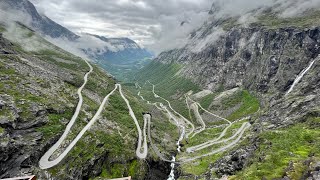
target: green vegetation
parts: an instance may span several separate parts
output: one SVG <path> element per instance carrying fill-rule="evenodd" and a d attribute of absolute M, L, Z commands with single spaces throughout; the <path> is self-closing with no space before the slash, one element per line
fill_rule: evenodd
<path fill-rule="evenodd" d="M 4 134 L 5 129 L 4 131 L 4 128 L 0 127 L 0 136 L 3 132 Z"/>
<path fill-rule="evenodd" d="M 21 38 L 10 47 L 16 51 L 19 55 L 1 55 L 0 70 L 0 76 L 3 77 L 0 83 L 0 94 L 9 94 L 8 98 L 12 98 L 14 104 L 19 110 L 20 121 L 34 121 L 35 114 L 32 110 L 32 105 L 46 109 L 42 112 L 43 120 L 49 120 L 45 125 L 39 124 L 35 130 L 42 133 L 43 137 L 36 143 L 43 144 L 47 144 L 47 141 L 52 141 L 60 136 L 73 114 L 78 98 L 76 94 L 77 90 L 83 83 L 83 75 L 90 70 L 87 63 L 82 59 L 62 50 L 48 42 L 27 28 L 22 26 L 18 26 L 17 33 Z M 78 142 L 68 155 L 59 165 L 49 169 L 50 173 L 58 179 L 64 179 L 69 175 L 70 171 L 81 169 L 97 159 L 108 158 L 100 164 L 94 164 L 95 166 L 106 167 L 101 176 L 118 177 L 128 174 L 135 177 L 143 177 L 145 174 L 144 170 L 145 162 L 135 160 L 136 139 L 137 137 L 136 128 L 124 101 L 117 92 L 111 98 L 101 116 L 102 116 Z M 102 100 L 110 91 L 114 89 L 115 80 L 107 75 L 103 70 L 92 64 L 94 70 L 88 78 L 88 83 L 85 87 L 83 92 L 84 102 L 78 118 L 72 128 L 67 140 L 71 140 L 87 123 L 89 116 L 94 114 L 98 110 L 98 105 L 93 98 Z M 141 105 L 138 100 L 123 89 L 124 93 L 127 97 L 139 121 L 141 128 L 143 125 L 142 112 L 145 112 L 147 108 Z M 57 69 L 57 71 L 62 69 L 66 74 L 70 73 L 70 77 L 63 77 L 59 74 L 51 78 L 43 73 L 36 73 L 27 71 L 33 64 L 40 66 L 39 71 L 50 68 L 50 71 Z M 10 117 L 14 117 L 11 109 L 4 107 L 0 112 L 0 116 Z M 26 39 L 30 42 L 36 41 L 31 48 L 25 48 Z M 21 70 L 20 66 L 27 67 L 25 71 Z M 26 62 L 31 59 L 35 62 Z M 0 133 L 6 130 L 0 129 Z M 25 149 L 31 149 L 29 146 Z M 22 57 L 27 60 L 20 59 Z"/>
<path fill-rule="evenodd" d="M 7 67 L 2 63 L 0 63 L 0 74 L 5 75 L 11 75 L 15 74 L 15 70 L 13 68 Z"/>
<path fill-rule="evenodd" d="M 140 175 L 142 171 L 143 173 L 143 168 L 144 168 L 142 163 L 136 160 L 132 160 L 131 162 L 123 163 L 113 163 L 108 165 L 104 165 L 104 166 L 100 175 L 99 176 L 99 177 L 93 179 L 117 178 L 125 176 L 130 176 L 133 178 L 138 179 L 142 177 Z"/>
<path fill-rule="evenodd" d="M 113 90 L 115 86 L 115 80 L 114 80 L 105 73 L 104 73 L 100 71 L 95 71 L 99 68 L 95 66 L 94 65 L 94 70 L 90 75 L 88 79 L 88 81 L 85 87 L 85 89 L 89 90 L 99 95 L 101 99 L 103 98 Z"/>
<path fill-rule="evenodd" d="M 209 170 L 209 166 L 222 156 L 226 152 L 221 152 L 223 153 L 220 153 L 205 157 L 201 158 L 200 159 L 190 163 L 182 164 L 182 168 L 183 172 L 189 174 L 200 175 L 208 171 Z M 190 138 L 189 141 L 188 145 L 189 147 L 203 143 L 211 139 L 214 139 L 218 137 L 225 127 L 221 128 L 207 129 L 206 130 L 200 133 L 196 136 L 194 138 Z M 224 143 L 220 143 L 220 144 L 213 145 L 211 146 L 195 152 L 192 154 L 185 153 L 185 152 L 179 155 L 179 156 L 184 157 L 192 157 L 209 153 L 225 144 Z M 241 121 L 243 122 L 238 122 L 232 125 L 228 130 L 223 139 L 230 137 L 240 128 L 245 121 Z M 233 141 L 235 139 L 233 139 L 229 141 Z"/>
<path fill-rule="evenodd" d="M 259 100 L 248 92 L 247 90 L 241 90 L 243 91 L 238 91 L 230 96 L 223 98 L 219 104 L 212 107 L 211 108 L 211 109 L 218 110 L 225 110 L 239 106 L 239 107 L 228 116 L 227 119 L 233 121 L 252 114 L 258 111 L 260 105 L 259 104 Z"/>
<path fill-rule="evenodd" d="M 50 49 L 44 49 L 32 53 L 37 56 L 37 57 L 49 63 L 54 64 L 62 68 L 69 69 L 67 70 L 72 70 L 78 72 L 85 72 L 89 71 L 89 68 L 86 62 L 80 58 L 73 55 L 67 52 L 61 51 L 62 50 Z"/>
<path fill-rule="evenodd" d="M 105 123 L 97 121 L 90 131 L 86 132 L 69 154 L 65 163 L 51 169 L 50 172 L 55 173 L 58 177 L 60 173 L 58 169 L 65 169 L 70 166 L 74 168 L 81 167 L 94 158 L 98 156 L 103 156 L 107 155 L 109 159 L 101 164 L 103 168 L 102 172 L 99 176 L 103 178 L 116 178 L 129 175 L 134 176 L 143 176 L 141 168 L 145 164 L 135 161 L 135 150 L 136 146 L 135 141 L 137 135 L 135 126 L 124 101 L 120 96 L 118 92 L 115 92 L 110 98 L 108 103 L 105 108 L 107 109 L 101 115 L 111 123 L 103 124 Z M 139 121 L 141 128 L 143 123 L 142 113 L 145 107 L 141 106 L 138 101 L 126 92 L 124 92 L 129 100 L 132 107 Z M 74 126 L 72 132 L 68 137 L 75 136 L 80 129 L 86 124 L 85 121 L 81 121 L 82 117 L 79 116 L 79 121 Z M 88 111 L 93 111 L 97 104 L 84 95 L 85 104 L 90 106 Z M 89 147 L 84 149 L 83 147 Z M 120 130 L 116 129 L 120 128 Z M 120 162 L 122 163 L 115 163 Z"/>
<path fill-rule="evenodd" d="M 319 128 L 320 126 L 320 117 L 311 117 L 307 119 L 306 123 L 312 128 Z"/>
<path fill-rule="evenodd" d="M 126 64 L 124 64 L 110 63 L 106 61 L 98 62 L 98 64 L 102 67 L 109 73 L 116 77 L 120 82 L 126 82 L 130 81 L 133 76 L 138 72 L 139 72 L 141 68 L 148 65 L 151 61 L 151 59 L 147 58 L 132 62 L 126 62 Z"/>
<path fill-rule="evenodd" d="M 301 179 L 302 173 L 306 167 L 303 162 L 310 157 L 320 157 L 320 131 L 309 126 L 305 124 L 298 124 L 288 128 L 284 128 L 279 130 L 267 131 L 260 134 L 260 140 L 261 144 L 255 153 L 255 157 L 251 161 L 251 165 L 244 170 L 235 175 L 232 179 L 240 180 L 241 179 L 245 180 L 264 179 L 262 178 L 269 179 L 278 178 L 282 177 L 284 173 L 290 162 L 294 163 L 294 168 L 289 172 L 289 176 L 293 179 Z M 318 118 L 312 118 L 315 119 L 320 119 Z"/>
<path fill-rule="evenodd" d="M 201 175 L 208 171 L 209 169 L 210 164 L 211 164 L 216 161 L 223 155 L 222 153 L 218 153 L 211 156 L 204 157 L 192 163 L 186 163 L 181 165 L 182 171 L 187 174 L 197 175 Z"/>
<path fill-rule="evenodd" d="M 138 167 L 139 169 L 139 165 L 137 161 L 138 160 L 133 160 L 130 164 L 129 169 L 128 173 L 129 171 L 129 176 L 134 176 L 136 173 L 138 169 L 139 171 Z"/>
<path fill-rule="evenodd" d="M 314 25 L 318 25 L 320 21 L 319 22 L 320 16 L 320 11 L 309 11 L 300 16 L 285 18 L 279 17 L 278 15 L 274 14 L 265 14 L 258 17 L 258 21 L 257 23 L 270 28 L 275 28 L 275 29 L 283 27 L 289 27 L 291 26 L 304 28 L 306 27 L 310 27 Z"/>
<path fill-rule="evenodd" d="M 190 91 L 196 92 L 200 90 L 198 86 L 194 84 L 191 80 L 181 77 L 178 73 L 182 66 L 178 64 L 165 64 L 158 62 L 153 61 L 149 65 L 144 68 L 136 75 L 136 79 L 132 80 L 139 82 L 140 85 L 143 85 L 148 80 L 155 85 L 155 92 L 159 95 L 165 98 L 171 102 L 172 107 L 184 116 L 189 118 L 189 113 L 187 108 L 185 104 L 185 99 L 184 94 Z M 153 96 L 152 92 L 152 86 L 148 83 L 143 87 L 147 86 L 148 92 L 147 94 L 145 90 L 142 93 L 145 99 L 152 101 Z M 158 97 L 157 102 L 161 101 Z"/>
<path fill-rule="evenodd" d="M 204 109 L 208 109 L 213 100 L 216 95 L 215 93 L 211 94 L 210 94 L 200 99 L 199 102 Z"/>
<path fill-rule="evenodd" d="M 193 83 L 189 80 L 182 77 L 178 75 L 179 70 L 183 67 L 182 66 L 177 64 L 161 64 L 163 63 L 153 61 L 147 66 L 140 71 L 136 77 L 136 80 L 142 84 L 146 81 L 148 80 L 152 83 L 156 85 L 157 88 L 155 92 L 164 97 L 169 97 L 173 95 L 177 95 L 178 97 L 177 98 L 182 96 L 187 92 L 191 90 L 195 92 L 199 91 L 199 87 Z"/>
<path fill-rule="evenodd" d="M 238 109 L 229 116 L 226 118 L 230 120 L 235 120 L 240 118 L 254 113 L 258 111 L 260 106 L 259 103 L 258 99 L 251 95 L 248 91 L 245 90 L 241 92 L 241 103 L 242 103 L 239 109 Z"/>
<path fill-rule="evenodd" d="M 57 113 L 49 114 L 48 116 L 49 122 L 44 126 L 40 127 L 37 129 L 38 131 L 43 133 L 44 139 L 47 139 L 55 135 L 57 134 L 55 133 L 63 132 L 64 128 L 65 128 L 61 121 L 61 120 L 66 119 L 68 120 L 71 119 L 73 113 L 72 110 L 68 109 L 63 113 L 59 114 Z"/>
<path fill-rule="evenodd" d="M 105 115 L 107 119 L 114 120 L 116 120 L 117 124 L 122 127 L 122 128 L 124 131 L 128 131 L 132 130 L 136 131 L 136 127 L 130 115 L 129 116 L 129 111 L 125 104 L 124 100 L 123 100 L 118 92 L 116 92 L 110 97 L 109 102 L 110 103 L 106 108 L 106 112 L 103 114 Z M 138 123 L 143 124 L 143 119 L 142 114 L 143 110 L 141 109 L 137 110 L 139 111 L 134 111 L 135 114 L 137 118 L 140 122 Z M 135 104 L 133 102 L 131 103 L 130 101 L 130 105 L 131 105 Z"/>
<path fill-rule="evenodd" d="M 220 127 L 222 128 L 215 128 L 207 129 L 203 131 L 196 136 L 192 138 L 191 137 L 188 141 L 188 146 L 194 146 L 205 142 L 211 139 L 216 139 L 214 138 L 218 137 L 225 127 Z"/>
<path fill-rule="evenodd" d="M 243 97 L 243 93 L 242 91 L 238 91 L 236 92 L 230 96 L 225 97 L 222 99 L 220 104 L 219 105 L 220 107 L 218 108 L 225 110 L 233 107 L 237 105 L 242 103 Z"/>
<path fill-rule="evenodd" d="M 104 171 L 106 172 L 104 175 L 104 177 L 111 178 L 118 178 L 123 176 L 125 169 L 124 165 L 122 164 L 113 164 L 110 169 L 108 173 L 108 171 Z"/>

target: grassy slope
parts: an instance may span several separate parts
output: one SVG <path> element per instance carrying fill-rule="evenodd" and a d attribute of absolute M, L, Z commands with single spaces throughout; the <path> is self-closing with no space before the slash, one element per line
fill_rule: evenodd
<path fill-rule="evenodd" d="M 318 128 L 320 124 L 320 117 L 310 117 L 306 123 L 301 123 L 290 127 L 277 130 L 263 132 L 259 136 L 262 143 L 256 152 L 254 158 L 250 160 L 250 165 L 242 171 L 233 176 L 231 179 L 251 180 L 264 178 L 269 179 L 283 177 L 291 161 L 293 164 L 293 168 L 286 173 L 292 179 L 301 179 L 303 174 L 308 168 L 306 161 L 308 159 L 312 162 L 320 161 L 320 132 Z"/>
<path fill-rule="evenodd" d="M 291 27 L 304 28 L 309 28 L 314 26 L 318 26 L 320 22 L 320 11 L 318 10 L 312 10 L 306 12 L 302 15 L 294 17 L 286 17 L 286 18 L 278 16 L 279 13 L 265 13 L 257 16 L 257 21 L 251 24 L 250 26 L 255 26 L 257 25 L 265 27 L 269 29 L 275 29 Z M 238 17 L 234 17 L 236 18 L 229 18 L 223 21 L 222 20 L 221 26 L 223 29 L 227 31 L 233 28 L 241 26 L 238 21 Z"/>
<path fill-rule="evenodd" d="M 218 107 L 211 107 L 211 109 L 220 109 L 225 110 L 235 107 L 233 106 L 241 105 L 227 117 L 226 118 L 231 121 L 239 119 L 245 117 L 254 113 L 258 111 L 259 107 L 259 103 L 258 99 L 251 94 L 246 90 L 243 90 L 236 93 L 231 96 L 222 99 L 222 100 Z"/>
<path fill-rule="evenodd" d="M 159 95 L 165 98 L 171 102 L 172 107 L 179 111 L 183 115 L 188 118 L 189 114 L 185 104 L 184 94 L 191 90 L 191 91 L 195 92 L 199 91 L 199 87 L 192 82 L 188 79 L 181 77 L 178 73 L 182 66 L 177 64 L 163 64 L 158 62 L 152 61 L 149 65 L 145 67 L 135 76 L 135 80 L 141 85 L 142 85 L 148 80 L 155 85 L 155 92 Z M 152 87 L 148 84 L 145 85 L 150 87 L 148 89 L 151 98 L 152 94 L 150 93 L 150 89 L 152 92 Z M 147 93 L 142 93 L 145 94 Z"/>
<path fill-rule="evenodd" d="M 288 27 L 292 26 L 294 27 L 298 27 L 302 28 L 315 26 L 319 25 L 320 21 L 319 22 L 320 15 L 320 11 L 309 11 L 300 16 L 295 17 L 283 18 L 279 17 L 274 14 L 265 14 L 258 17 L 258 24 L 271 28 L 275 28 L 275 29 Z"/>

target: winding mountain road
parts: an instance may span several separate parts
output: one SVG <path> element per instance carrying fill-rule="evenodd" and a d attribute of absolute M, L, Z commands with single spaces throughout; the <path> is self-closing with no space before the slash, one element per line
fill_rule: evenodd
<path fill-rule="evenodd" d="M 116 84 L 114 89 L 104 98 L 98 110 L 94 116 L 89 122 L 79 133 L 71 143 L 67 147 L 57 158 L 53 160 L 49 160 L 53 153 L 60 147 L 62 143 L 66 138 L 69 133 L 79 114 L 83 103 L 82 91 L 85 86 L 87 82 L 88 76 L 93 70 L 92 66 L 85 60 L 89 67 L 90 67 L 90 71 L 86 73 L 84 77 L 84 81 L 83 85 L 79 88 L 77 92 L 79 97 L 79 101 L 77 105 L 76 110 L 70 121 L 67 126 L 64 132 L 57 142 L 40 158 L 39 163 L 39 167 L 42 169 L 47 169 L 52 167 L 56 165 L 61 162 L 64 158 L 72 149 L 81 138 L 84 134 L 96 121 L 100 115 L 103 110 L 106 103 L 110 96 L 119 88 L 120 95 L 126 103 L 129 110 L 130 115 L 134 121 L 138 131 L 138 144 L 136 152 L 137 157 L 141 159 L 146 158 L 148 152 L 146 132 L 147 120 L 144 115 L 143 144 L 143 150 L 141 153 L 142 141 L 142 134 L 141 129 L 134 113 L 127 99 L 123 94 L 121 84 Z"/>
<path fill-rule="evenodd" d="M 204 108 L 202 107 L 200 103 L 196 102 L 189 97 L 188 96 L 189 100 L 190 100 L 197 104 L 202 110 L 214 116 L 227 122 L 230 124 L 232 123 L 227 119 L 217 115 L 210 112 Z"/>
<path fill-rule="evenodd" d="M 152 85 L 153 89 L 152 91 L 154 95 L 155 98 L 159 98 L 167 102 L 168 105 L 171 110 L 180 117 L 188 124 L 192 127 L 191 128 L 190 133 L 189 131 L 186 135 L 186 139 L 187 138 L 194 132 L 195 128 L 193 124 L 194 123 L 192 123 L 187 119 L 179 113 L 172 108 L 170 101 L 169 101 L 166 99 L 162 97 L 155 93 L 155 85 L 153 84 L 149 81 L 147 81 L 148 83 Z"/>
<path fill-rule="evenodd" d="M 187 148 L 187 152 L 193 152 L 198 151 L 213 145 L 227 142 L 233 139 L 242 132 L 245 127 L 246 129 L 246 125 L 247 127 L 248 122 L 244 122 L 241 127 L 230 137 L 222 140 L 219 140 L 226 134 L 227 130 L 230 126 L 229 126 L 226 128 L 224 130 L 220 135 L 219 137 L 213 140 L 208 141 L 204 143 L 191 147 Z"/>
<path fill-rule="evenodd" d="M 151 118 L 150 114 L 145 114 L 148 126 L 148 138 L 151 146 L 154 151 L 160 159 L 166 162 L 174 163 L 179 164 L 175 161 L 166 159 L 161 153 L 155 145 L 155 143 L 154 145 L 151 137 Z"/>
<path fill-rule="evenodd" d="M 148 113 L 143 115 L 144 123 L 143 130 L 141 130 L 139 123 L 133 111 L 127 98 L 123 95 L 121 84 L 115 84 L 115 88 L 104 98 L 93 118 L 89 122 L 78 134 L 75 138 L 67 147 L 57 158 L 53 160 L 49 160 L 53 153 L 60 147 L 62 143 L 66 138 L 69 133 L 79 114 L 83 104 L 83 100 L 82 91 L 87 83 L 89 74 L 93 71 L 93 67 L 85 60 L 90 69 L 84 76 L 84 82 L 77 92 L 79 99 L 76 109 L 64 132 L 57 142 L 40 158 L 39 163 L 39 167 L 42 169 L 47 169 L 52 167 L 56 165 L 63 160 L 65 156 L 69 153 L 79 140 L 80 140 L 87 130 L 89 130 L 99 117 L 104 108 L 105 105 L 111 95 L 119 88 L 119 92 L 122 98 L 125 102 L 129 110 L 129 114 L 134 121 L 138 132 L 138 143 L 137 147 L 136 152 L 137 157 L 141 159 L 145 159 L 148 153 L 147 138 L 146 132 L 148 127 L 148 137 L 152 147 L 158 156 L 163 160 L 167 162 L 176 163 L 175 159 L 171 161 L 163 157 L 152 142 L 151 137 L 150 122 L 151 124 L 151 117 Z M 199 150 L 218 143 L 226 142 L 234 138 L 239 134 L 238 138 L 233 142 L 211 153 L 219 152 L 222 151 L 238 142 L 247 127 L 246 123 L 243 124 L 233 136 L 227 139 L 219 141 L 225 134 L 227 130 L 231 125 L 232 123 L 226 119 L 222 118 L 230 123 L 230 125 L 224 129 L 218 138 L 196 146 L 187 149 L 187 151 L 191 152 Z M 177 149 L 180 153 L 180 140 L 181 142 L 186 135 L 186 138 L 194 132 L 194 126 L 189 120 L 184 117 L 179 113 L 173 109 L 170 102 L 155 93 L 155 86 L 148 81 L 153 87 L 153 93 L 155 98 L 160 98 L 167 102 L 170 109 L 176 114 L 184 120 L 187 124 L 191 126 L 191 131 L 185 135 L 185 131 L 185 126 L 178 121 L 175 117 L 167 108 L 167 107 L 160 104 L 161 108 L 166 110 L 170 118 L 176 122 L 177 127 L 181 129 L 182 131 L 178 140 L 177 143 L 178 148 Z M 207 112 L 215 116 L 220 117 L 207 111 L 198 103 L 194 102 L 195 104 Z M 183 161 L 186 162 L 198 157 L 194 157 Z M 136 82 L 136 87 L 141 89 L 141 88 Z M 205 124 L 202 119 L 202 124 L 205 129 Z M 138 95 L 144 100 L 139 91 Z M 199 158 L 204 156 L 211 155 L 207 154 L 205 155 L 199 156 Z M 198 108 L 194 109 L 195 113 Z"/>
<path fill-rule="evenodd" d="M 189 106 L 187 107 L 190 108 L 189 111 L 190 109 L 193 110 L 195 116 L 197 120 L 201 125 L 201 129 L 195 132 L 194 133 L 191 137 L 192 138 L 206 129 L 206 125 L 202 118 L 202 117 L 199 112 L 198 105 L 195 103 L 193 103 Z"/>
<path fill-rule="evenodd" d="M 121 96 L 124 100 L 125 101 L 127 106 L 129 110 L 129 113 L 132 118 L 133 119 L 138 131 L 138 145 L 136 150 L 136 154 L 138 158 L 142 159 L 146 158 L 148 151 L 147 143 L 146 130 L 147 117 L 145 115 L 144 118 L 144 124 L 143 135 L 144 133 L 143 142 L 143 151 L 141 154 L 142 138 L 142 134 L 141 129 L 138 122 L 136 117 L 131 107 L 129 102 L 125 96 L 123 94 L 122 89 L 120 84 L 117 84 L 118 88 L 119 86 L 119 91 Z"/>
<path fill-rule="evenodd" d="M 212 151 L 212 152 L 205 154 L 197 156 L 190 158 L 185 159 L 181 159 L 181 162 L 179 163 L 185 163 L 208 156 L 210 156 L 218 153 L 223 152 L 230 148 L 231 148 L 237 144 L 243 136 L 244 132 L 251 126 L 249 123 L 246 123 L 245 127 L 242 130 L 236 139 L 232 142 L 226 145 Z"/>
<path fill-rule="evenodd" d="M 227 131 L 234 123 L 239 122 L 243 120 L 249 118 L 247 117 L 233 122 L 233 123 L 226 119 L 210 112 L 203 108 L 199 103 L 194 101 L 191 98 L 187 97 L 198 107 L 199 107 L 206 112 L 210 114 L 227 122 L 228 126 L 222 131 L 218 138 L 213 139 L 201 144 L 191 147 L 187 148 L 187 152 L 191 153 L 202 149 L 206 148 L 215 144 L 226 143 L 235 138 L 237 138 L 235 140 L 230 143 L 212 151 L 209 153 L 197 156 L 190 158 L 186 158 L 182 159 L 179 161 L 174 161 L 177 159 L 172 160 L 171 163 L 174 164 L 181 164 L 189 162 L 200 158 L 222 152 L 236 145 L 240 140 L 242 138 L 245 131 L 247 129 L 250 127 L 250 123 L 246 122 L 242 124 L 242 125 L 231 137 L 221 140 L 225 135 Z M 169 116 L 169 118 L 174 120 L 176 124 L 179 129 L 183 127 L 170 111 L 167 109 L 168 108 L 161 103 L 159 108 L 156 103 L 152 103 L 160 110 L 165 110 Z M 162 161 L 171 162 L 167 159 L 163 157 L 163 156 L 152 142 L 151 138 L 150 129 L 150 122 L 148 122 L 149 126 L 148 128 L 148 132 L 149 140 L 153 149 L 159 157 Z M 180 115 L 171 107 L 170 102 L 156 94 L 154 89 L 155 85 L 151 84 L 148 80 L 147 82 L 154 86 L 153 87 L 153 93 L 156 98 L 160 98 L 167 102 L 170 108 L 174 113 Z M 181 144 L 179 143 L 183 138 L 183 134 L 182 132 L 177 143 L 177 144 Z M 189 104 L 188 103 L 186 98 L 186 102 L 189 109 L 190 110 Z M 180 152 L 180 146 L 178 146 L 178 152 Z M 139 90 L 138 96 L 141 96 Z M 141 88 L 138 84 L 137 87 Z M 221 124 L 220 126 L 216 126 L 218 127 L 222 126 Z M 180 116 L 182 116 L 181 113 Z"/>
<path fill-rule="evenodd" d="M 79 100 L 74 114 L 73 115 L 64 132 L 58 141 L 42 156 L 39 162 L 39 167 L 42 169 L 46 169 L 54 166 L 58 164 L 67 154 L 72 148 L 74 145 L 72 147 L 70 146 L 69 145 L 65 152 L 61 154 L 58 158 L 52 161 L 49 161 L 50 156 L 56 151 L 65 139 L 70 131 L 70 130 L 78 116 L 80 112 L 83 102 L 83 100 L 82 91 L 86 84 L 87 83 L 89 74 L 93 71 L 93 67 L 89 64 L 87 60 L 85 60 L 90 69 L 85 75 L 84 78 L 84 82 L 80 88 L 77 91 L 78 97 L 79 95 Z"/>

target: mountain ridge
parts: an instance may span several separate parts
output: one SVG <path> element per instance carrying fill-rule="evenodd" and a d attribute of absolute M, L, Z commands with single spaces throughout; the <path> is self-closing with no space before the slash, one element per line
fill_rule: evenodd
<path fill-rule="evenodd" d="M 9 0 L 11 1 L 2 0 L 0 3 L 0 8 L 9 13 L 14 10 L 18 12 L 23 12 L 30 16 L 31 20 L 26 22 L 19 22 L 28 26 L 34 30 L 45 36 L 55 39 L 61 39 L 62 42 L 58 41 L 56 45 L 60 46 L 58 45 L 61 43 L 66 43 L 71 45 L 69 46 L 79 46 L 79 51 L 83 51 L 87 55 L 94 60 L 104 61 L 108 61 L 112 63 L 118 63 L 121 61 L 123 61 L 119 63 L 125 63 L 127 61 L 131 62 L 134 61 L 152 57 L 151 53 L 145 49 L 140 47 L 136 42 L 126 37 L 124 38 L 107 38 L 102 36 L 91 34 L 85 34 L 96 38 L 101 41 L 106 43 L 106 45 L 102 47 L 95 47 L 94 42 L 91 46 L 83 45 L 87 42 L 81 38 L 83 37 L 76 34 L 64 27 L 60 25 L 44 15 L 40 15 L 34 5 L 30 1 L 26 0 Z"/>
<path fill-rule="evenodd" d="M 62 26 L 53 21 L 49 18 L 43 15 L 40 15 L 35 7 L 30 1 L 26 0 L 12 0 L 8 1 L 2 0 L 0 3 L 1 3 L 1 7 L 6 11 L 10 11 L 14 10 L 21 11 L 26 13 L 31 16 L 31 21 L 29 25 L 37 31 L 44 35 L 47 35 L 53 38 L 67 38 L 67 39 L 72 41 L 80 37 L 63 26 Z M 20 23 L 24 23 L 26 22 L 22 22 Z"/>
<path fill-rule="evenodd" d="M 106 61 L 110 63 L 119 64 L 128 63 L 144 59 L 144 58 L 148 58 L 153 57 L 151 53 L 145 49 L 140 47 L 136 42 L 131 39 L 126 37 L 120 38 L 109 38 L 102 36 L 91 34 L 87 34 L 101 40 L 104 42 L 108 43 L 113 47 L 111 48 L 97 48 L 94 53 L 93 51 L 92 53 L 92 49 L 88 48 L 89 49 L 83 49 L 84 52 L 92 58 L 100 62 Z"/>

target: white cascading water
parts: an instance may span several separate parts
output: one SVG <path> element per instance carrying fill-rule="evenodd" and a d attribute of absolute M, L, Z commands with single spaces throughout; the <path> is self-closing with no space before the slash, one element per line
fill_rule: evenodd
<path fill-rule="evenodd" d="M 286 96 L 292 91 L 296 84 L 298 84 L 307 71 L 310 69 L 316 60 L 315 58 L 309 65 L 309 66 L 300 73 L 296 78 L 288 91 L 287 90 Z"/>
<path fill-rule="evenodd" d="M 181 150 L 180 141 L 182 141 L 185 135 L 185 128 L 184 126 L 180 126 L 182 130 L 181 134 L 177 142 L 177 150 L 179 153 L 180 151 L 181 153 L 180 148 Z M 171 170 L 169 176 L 167 180 L 175 180 L 174 175 L 174 173 L 175 163 L 172 163 L 175 162 L 175 157 L 176 156 L 172 156 L 172 161 L 173 161 L 171 164 Z"/>
<path fill-rule="evenodd" d="M 174 173 L 174 171 L 175 163 L 171 163 L 171 170 L 169 176 L 167 180 L 175 180 Z M 175 158 L 176 157 L 172 156 L 172 161 L 175 162 Z"/>

